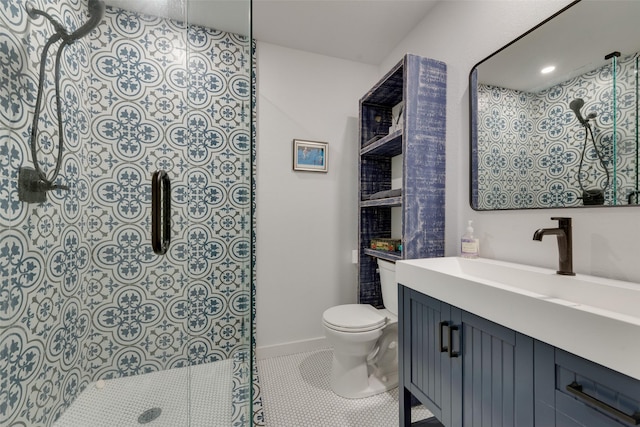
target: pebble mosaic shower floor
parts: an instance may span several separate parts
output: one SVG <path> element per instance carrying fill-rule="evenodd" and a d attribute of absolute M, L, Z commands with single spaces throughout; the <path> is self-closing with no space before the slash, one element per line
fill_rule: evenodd
<path fill-rule="evenodd" d="M 104 381 L 104 387 L 92 382 L 54 425 L 54 427 L 139 427 L 143 425 L 154 427 L 228 427 L 232 425 L 232 378 L 233 360 L 222 361 L 185 368 L 174 369 Z M 146 411 L 160 407 L 161 412 L 159 417 L 145 424 L 139 424 L 138 418 Z"/>
<path fill-rule="evenodd" d="M 317 351 L 257 360 L 265 423 L 266 427 L 388 427 L 398 426 L 398 389 L 361 399 L 348 399 L 337 396 L 330 389 L 330 372 L 333 353 L 331 348 Z M 431 417 L 431 413 L 422 406 L 412 408 L 412 423 Z"/>

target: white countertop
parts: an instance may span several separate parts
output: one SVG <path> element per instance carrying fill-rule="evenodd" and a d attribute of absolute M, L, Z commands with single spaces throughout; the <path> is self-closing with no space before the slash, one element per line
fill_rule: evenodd
<path fill-rule="evenodd" d="M 559 276 L 552 270 L 487 259 L 466 259 L 454 257 L 397 261 L 396 266 L 396 280 L 400 284 L 537 339 L 640 380 L 640 284 L 619 281 L 585 275 Z"/>

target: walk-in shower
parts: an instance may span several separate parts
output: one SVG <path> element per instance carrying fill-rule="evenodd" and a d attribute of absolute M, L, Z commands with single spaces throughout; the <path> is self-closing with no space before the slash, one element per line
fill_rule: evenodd
<path fill-rule="evenodd" d="M 208 25 L 205 14 L 222 15 L 218 2 L 208 2 L 197 25 L 189 21 L 194 14 L 189 0 L 137 1 L 93 0 L 17 0 L 0 3 L 0 325 L 0 426 L 249 426 L 261 423 L 258 408 L 253 406 L 253 262 L 254 57 L 250 28 L 250 0 L 234 0 L 233 5 L 244 9 L 243 30 L 233 31 Z M 152 204 L 164 213 L 153 219 Z M 32 169 L 28 180 L 20 170 Z M 159 193 L 152 199 L 153 183 Z"/>

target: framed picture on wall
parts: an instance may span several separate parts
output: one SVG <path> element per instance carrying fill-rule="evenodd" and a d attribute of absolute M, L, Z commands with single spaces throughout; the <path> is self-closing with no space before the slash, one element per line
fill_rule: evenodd
<path fill-rule="evenodd" d="M 328 172 L 328 143 L 312 141 L 301 140 L 293 139 L 293 170 L 298 171 Z"/>

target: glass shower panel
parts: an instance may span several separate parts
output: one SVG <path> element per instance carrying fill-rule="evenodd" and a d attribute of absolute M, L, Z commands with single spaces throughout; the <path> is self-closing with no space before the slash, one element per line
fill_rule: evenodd
<path fill-rule="evenodd" d="M 188 167 L 183 171 L 175 192 L 176 211 L 175 224 L 188 223 L 189 227 L 173 247 L 171 254 L 175 259 L 187 258 L 189 283 L 187 312 L 172 311 L 182 316 L 187 315 L 190 334 L 189 361 L 191 368 L 191 420 L 200 420 L 203 407 L 208 410 L 207 418 L 212 425 L 252 425 L 252 362 L 251 354 L 252 320 L 252 193 L 253 147 L 252 80 L 253 60 L 250 30 L 250 1 L 220 2 L 190 2 L 187 41 L 187 75 L 184 81 L 176 74 L 175 79 L 185 85 L 188 108 L 186 126 L 170 127 L 169 140 L 186 146 Z M 203 22 L 202 16 L 213 15 L 210 9 L 218 7 L 228 15 L 225 20 L 220 13 L 214 22 Z M 225 403 L 214 410 L 207 405 L 214 395 Z"/>
<path fill-rule="evenodd" d="M 152 3 L 121 2 L 113 5 L 108 1 L 103 19 L 97 31 L 92 34 L 90 59 L 92 78 L 90 89 L 92 137 L 91 156 L 88 168 L 91 178 L 91 244 L 93 267 L 89 273 L 92 314 L 92 330 L 89 341 L 91 362 L 89 391 L 95 399 L 86 407 L 107 406 L 112 410 L 111 422 L 125 425 L 138 420 L 166 425 L 189 423 L 189 372 L 188 349 L 190 334 L 186 319 L 175 315 L 175 307 L 185 302 L 190 284 L 188 277 L 188 260 L 172 258 L 169 253 L 157 254 L 152 250 L 151 227 L 156 213 L 152 208 L 152 181 L 155 172 L 166 174 L 174 194 L 183 173 L 189 166 L 186 149 L 170 140 L 170 126 L 185 126 L 188 109 L 183 88 L 171 78 L 175 74 L 186 74 L 187 46 L 186 0 L 164 0 Z M 190 226 L 189 222 L 175 223 L 175 211 L 180 208 L 180 202 L 172 198 L 171 211 L 167 218 L 172 220 L 169 252 Z M 79 402 L 74 402 L 61 420 L 60 426 L 87 423 L 87 418 L 67 421 Z M 99 380 L 105 380 L 103 388 L 94 388 Z M 87 397 L 86 391 L 79 399 Z"/>
<path fill-rule="evenodd" d="M 20 0 L 0 3 L 0 135 L 0 369 L 0 425 L 61 426 L 131 425 L 150 421 L 163 426 L 204 426 L 251 425 L 252 369 L 253 138 L 252 51 L 250 32 L 250 1 L 233 1 L 233 13 L 243 17 L 240 27 L 211 29 L 207 21 L 191 23 L 188 16 L 203 17 L 185 0 L 148 3 L 108 1 L 97 27 L 66 47 L 56 60 L 64 38 L 52 39 L 61 28 L 70 33 L 80 30 L 101 4 L 98 0 Z M 164 171 L 171 180 L 171 243 L 166 255 L 153 254 L 151 242 L 151 178 L 155 171 Z M 20 170 L 35 160 L 50 178 L 60 159 L 60 172 L 42 201 L 23 201 L 19 195 Z M 36 159 L 29 148 L 41 62 L 45 63 L 42 106 L 39 110 Z M 230 2 L 193 2 L 224 23 L 228 18 L 216 8 Z M 61 139 L 65 142 L 62 156 L 57 154 Z"/>
<path fill-rule="evenodd" d="M 638 53 L 628 55 L 621 55 L 616 61 L 616 118 L 615 127 L 616 171 L 617 205 L 638 204 L 639 187 L 638 174 L 638 59 Z"/>

